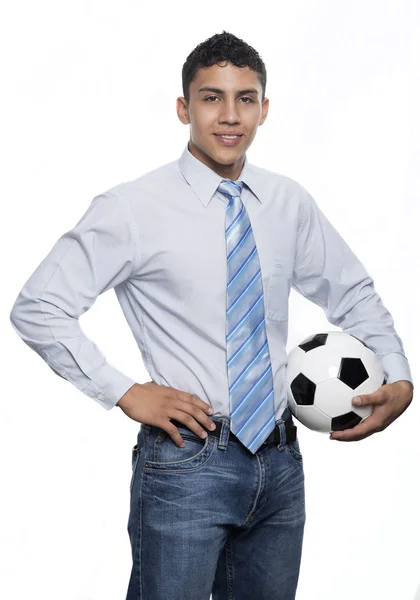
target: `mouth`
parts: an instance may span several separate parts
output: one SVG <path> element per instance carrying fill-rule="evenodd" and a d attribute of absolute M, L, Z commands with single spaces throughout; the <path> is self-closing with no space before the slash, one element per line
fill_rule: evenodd
<path fill-rule="evenodd" d="M 238 135 L 233 135 L 235 136 L 228 135 L 224 136 L 219 134 L 213 134 L 217 140 L 221 145 L 228 146 L 234 146 L 238 144 L 242 138 L 244 134 Z"/>

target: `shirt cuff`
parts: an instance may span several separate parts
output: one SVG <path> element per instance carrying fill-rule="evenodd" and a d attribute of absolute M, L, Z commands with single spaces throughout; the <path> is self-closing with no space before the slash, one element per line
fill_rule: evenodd
<path fill-rule="evenodd" d="M 83 391 L 97 402 L 106 410 L 111 410 L 128 390 L 137 382 L 106 362 L 88 375 L 91 380 L 91 385 Z"/>
<path fill-rule="evenodd" d="M 387 384 L 393 383 L 400 380 L 408 380 L 412 384 L 414 390 L 414 385 L 409 365 L 406 357 L 399 353 L 390 353 L 380 358 L 385 375 Z"/>

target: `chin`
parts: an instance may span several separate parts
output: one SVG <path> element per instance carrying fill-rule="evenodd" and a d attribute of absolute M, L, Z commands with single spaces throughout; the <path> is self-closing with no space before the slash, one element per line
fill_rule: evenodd
<path fill-rule="evenodd" d="M 220 158 L 220 162 L 224 164 L 230 164 L 236 161 L 245 154 L 244 150 L 234 147 L 218 147 L 211 150 L 212 154 Z"/>
<path fill-rule="evenodd" d="M 214 162 L 221 165 L 226 166 L 231 165 L 235 163 L 245 154 L 244 149 L 239 150 L 238 148 L 232 147 L 218 147 L 217 142 L 213 142 L 213 144 L 203 143 L 198 142 L 198 144 L 194 142 L 196 148 Z"/>

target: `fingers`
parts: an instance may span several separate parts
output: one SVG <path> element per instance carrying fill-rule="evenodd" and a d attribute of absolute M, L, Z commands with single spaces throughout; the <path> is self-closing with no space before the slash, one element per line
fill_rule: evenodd
<path fill-rule="evenodd" d="M 179 390 L 174 390 L 175 395 L 179 399 L 179 403 L 172 403 L 170 410 L 169 418 L 177 420 L 198 436 L 204 439 L 209 435 L 203 426 L 212 431 L 216 427 L 212 420 L 208 415 L 212 410 L 207 403 L 199 399 L 196 395 L 187 393 Z M 184 445 L 182 437 L 177 427 L 168 422 L 164 428 L 178 446 L 183 447 Z"/>
<path fill-rule="evenodd" d="M 386 400 L 386 391 L 384 388 L 387 386 L 383 386 L 376 391 L 370 394 L 363 394 L 356 396 L 352 399 L 352 403 L 356 406 L 379 405 L 384 404 Z"/>
<path fill-rule="evenodd" d="M 169 421 L 169 423 L 161 426 L 161 428 L 165 430 L 176 444 L 180 447 L 184 447 L 186 445 L 185 444 L 181 435 L 177 427 L 171 423 Z"/>
<path fill-rule="evenodd" d="M 330 439 L 333 439 L 343 441 L 357 441 L 369 436 L 379 431 L 383 431 L 383 427 L 372 414 L 359 424 L 354 427 L 341 431 L 336 431 L 331 433 Z"/>
<path fill-rule="evenodd" d="M 215 411 L 205 402 L 200 399 L 195 395 L 180 391 L 176 391 L 177 396 L 181 400 L 182 404 L 176 404 L 176 408 L 182 410 L 191 415 L 209 429 L 214 422 L 207 416 Z M 181 419 L 177 419 L 183 422 Z"/>
<path fill-rule="evenodd" d="M 380 406 L 386 404 L 387 397 L 386 384 L 373 393 L 369 394 L 363 394 L 356 396 L 352 399 L 352 403 L 356 406 L 372 406 L 372 414 L 358 425 L 352 428 L 341 431 L 331 432 L 330 439 L 345 441 L 358 441 L 375 433 L 384 429 L 383 424 L 383 410 Z"/>
<path fill-rule="evenodd" d="M 182 410 L 172 409 L 170 420 L 175 420 L 182 424 L 200 438 L 205 439 L 209 433 L 196 421 L 194 417 L 186 413 Z M 182 446 L 182 436 L 176 424 L 168 422 L 164 428 L 171 436 L 176 443 L 180 446 Z M 207 429 L 214 429 L 215 427 L 214 423 L 210 420 L 211 424 Z"/>

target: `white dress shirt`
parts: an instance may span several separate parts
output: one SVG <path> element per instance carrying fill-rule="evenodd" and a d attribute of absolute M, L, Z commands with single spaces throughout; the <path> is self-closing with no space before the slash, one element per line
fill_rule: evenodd
<path fill-rule="evenodd" d="M 140 350 L 145 367 L 154 383 L 193 393 L 213 407 L 215 416 L 230 416 L 226 353 L 226 265 L 225 213 L 228 199 L 216 190 L 223 178 L 191 154 L 187 143 L 179 159 L 166 164 L 131 181 L 121 183 L 96 196 L 73 228 L 62 235 L 23 286 L 10 312 L 11 323 L 24 342 L 39 354 L 52 369 L 106 409 L 111 409 L 136 381 L 112 366 L 98 347 L 82 330 L 78 318 L 92 306 L 99 295 L 113 288 Z M 260 263 L 264 295 L 265 323 L 273 375 L 275 416 L 279 419 L 287 405 L 285 378 L 289 291 L 291 287 L 323 309 L 329 322 L 365 342 L 381 360 L 388 384 L 403 379 L 413 382 L 401 339 L 395 331 L 392 317 L 382 302 L 367 271 L 303 186 L 288 177 L 251 164 L 246 157 L 239 179 L 244 182 L 241 198 L 249 215 Z"/>

